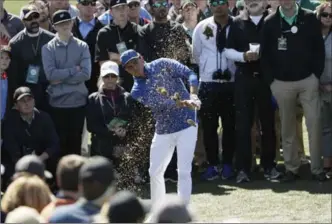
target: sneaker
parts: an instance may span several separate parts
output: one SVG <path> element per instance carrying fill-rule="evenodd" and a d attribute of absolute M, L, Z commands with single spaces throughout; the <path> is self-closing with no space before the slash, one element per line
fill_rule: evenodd
<path fill-rule="evenodd" d="M 209 167 L 208 167 L 206 171 L 203 173 L 202 178 L 202 179 L 210 181 L 217 179 L 219 176 L 219 174 L 216 166 L 211 166 Z"/>
<path fill-rule="evenodd" d="M 276 168 L 272 168 L 271 170 L 266 170 L 264 173 L 264 177 L 268 180 L 275 180 L 282 176 L 282 173 L 277 170 Z"/>
<path fill-rule="evenodd" d="M 233 168 L 229 165 L 223 165 L 222 171 L 221 174 L 221 179 L 223 180 L 227 180 L 231 179 L 234 175 L 232 169 Z"/>
<path fill-rule="evenodd" d="M 301 164 L 306 164 L 310 163 L 310 162 L 305 155 L 304 155 L 300 157 Z"/>
<path fill-rule="evenodd" d="M 324 173 L 326 172 L 322 172 L 318 174 L 312 174 L 312 179 L 315 180 L 320 181 L 318 182 L 323 182 L 327 180 L 328 179 L 326 174 Z"/>
<path fill-rule="evenodd" d="M 282 180 L 282 182 L 292 182 L 298 179 L 299 177 L 298 175 L 290 171 L 286 171 L 286 172 Z"/>
<path fill-rule="evenodd" d="M 332 177 L 332 168 L 328 168 L 326 169 L 325 170 L 326 175 L 329 179 L 330 178 Z"/>
<path fill-rule="evenodd" d="M 250 180 L 248 176 L 244 171 L 240 171 L 237 176 L 236 179 L 236 183 L 240 183 L 249 182 Z"/>

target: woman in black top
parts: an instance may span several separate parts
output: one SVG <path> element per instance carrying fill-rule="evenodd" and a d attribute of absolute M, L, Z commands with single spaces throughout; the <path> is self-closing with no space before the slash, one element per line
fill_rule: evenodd
<path fill-rule="evenodd" d="M 121 188 L 128 182 L 133 183 L 133 181 L 128 181 L 128 178 L 134 178 L 135 175 L 133 170 L 137 163 L 136 156 L 131 143 L 134 139 L 133 124 L 135 107 L 136 103 L 132 99 L 129 93 L 125 91 L 122 87 L 117 84 L 119 79 L 119 69 L 117 63 L 110 61 L 108 61 L 102 64 L 98 84 L 98 91 L 89 96 L 87 108 L 87 128 L 91 135 L 91 155 L 101 155 L 111 160 L 115 166 L 117 173 L 122 177 L 118 179 L 118 183 Z"/>

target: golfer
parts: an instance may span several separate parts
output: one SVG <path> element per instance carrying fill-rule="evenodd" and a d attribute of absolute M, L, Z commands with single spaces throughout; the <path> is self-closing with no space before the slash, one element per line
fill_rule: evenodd
<path fill-rule="evenodd" d="M 187 67 L 176 61 L 171 59 L 161 58 L 148 63 L 134 50 L 127 50 L 121 54 L 121 62 L 127 72 L 133 75 L 134 79 L 134 85 L 131 91 L 132 97 L 151 109 L 156 122 L 156 129 L 154 137 L 152 141 L 150 152 L 150 166 L 149 170 L 151 195 L 152 203 L 154 204 L 161 200 L 166 194 L 164 175 L 166 169 L 170 161 L 175 148 L 177 146 L 178 170 L 178 195 L 188 204 L 190 199 L 192 188 L 191 169 L 197 137 L 197 126 L 196 115 L 201 103 L 196 95 L 198 83 L 196 74 Z M 190 95 L 188 92 L 182 80 L 187 80 L 190 85 Z"/>

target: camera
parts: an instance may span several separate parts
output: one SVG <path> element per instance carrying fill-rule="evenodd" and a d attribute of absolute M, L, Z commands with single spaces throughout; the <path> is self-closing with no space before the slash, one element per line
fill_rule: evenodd
<path fill-rule="evenodd" d="M 226 69 L 223 73 L 221 69 L 219 69 L 212 74 L 212 79 L 215 80 L 221 80 L 230 81 L 232 76 L 231 72 L 227 69 Z"/>

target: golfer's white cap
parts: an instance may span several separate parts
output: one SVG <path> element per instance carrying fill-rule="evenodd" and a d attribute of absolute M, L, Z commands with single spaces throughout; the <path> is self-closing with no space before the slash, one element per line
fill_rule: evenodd
<path fill-rule="evenodd" d="M 106 61 L 108 62 L 103 63 L 100 70 L 100 76 L 103 77 L 110 74 L 114 74 L 118 76 L 119 76 L 119 67 L 116 62 L 110 61 Z"/>

